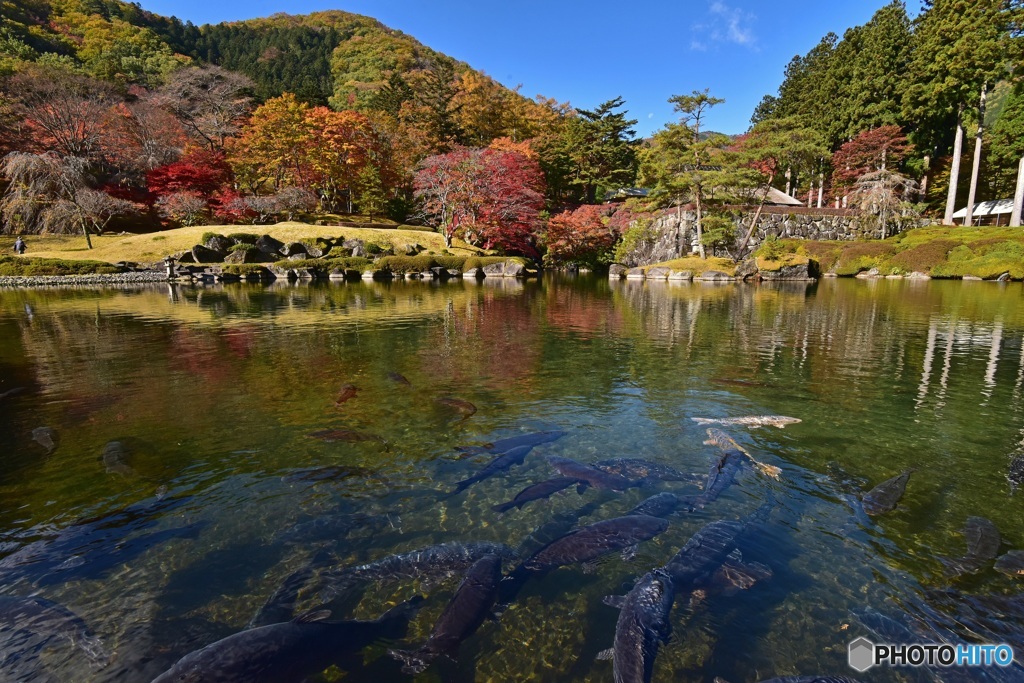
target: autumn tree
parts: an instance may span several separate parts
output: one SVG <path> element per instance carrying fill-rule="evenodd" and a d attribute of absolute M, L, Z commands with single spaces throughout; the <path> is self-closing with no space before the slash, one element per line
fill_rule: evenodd
<path fill-rule="evenodd" d="M 139 206 L 90 188 L 89 162 L 79 157 L 61 157 L 52 153 L 39 155 L 15 151 L 3 158 L 0 171 L 11 182 L 0 205 L 0 211 L 6 232 L 65 233 L 81 230 L 86 239 L 88 248 L 92 248 L 91 233 L 101 231 L 113 216 L 135 213 Z"/>
<path fill-rule="evenodd" d="M 898 126 L 890 125 L 864 131 L 838 149 L 832 156 L 833 176 L 835 184 L 841 186 L 848 186 L 867 173 L 888 169 L 897 169 L 914 149 Z"/>
<path fill-rule="evenodd" d="M 584 205 L 573 211 L 565 211 L 550 218 L 544 238 L 544 243 L 546 247 L 545 262 L 553 265 L 573 263 L 594 266 L 604 259 L 615 245 L 619 235 L 609 220 L 607 207 L 596 205 Z"/>
<path fill-rule="evenodd" d="M 32 140 L 31 148 L 42 153 L 51 151 L 61 156 L 97 161 L 101 155 L 104 135 L 107 131 L 108 111 L 119 100 L 111 87 L 88 77 L 57 68 L 32 66 L 13 76 L 8 82 L 7 90 L 15 103 L 16 111 L 24 121 L 28 138 Z"/>
<path fill-rule="evenodd" d="M 205 149 L 194 149 L 179 160 L 152 170 L 146 176 L 147 186 L 150 192 L 158 197 L 181 192 L 186 192 L 205 197 L 210 197 L 230 185 L 232 181 L 231 169 L 222 152 L 212 152 Z"/>
<path fill-rule="evenodd" d="M 881 240 L 891 233 L 888 228 L 891 223 L 916 218 L 917 212 L 910 200 L 911 195 L 917 192 L 917 182 L 893 170 L 884 167 L 861 175 L 855 182 L 851 196 L 854 202 L 866 213 L 877 217 Z"/>
<path fill-rule="evenodd" d="M 254 84 L 245 76 L 214 66 L 205 66 L 181 69 L 171 74 L 166 83 L 158 92 L 160 102 L 174 114 L 188 133 L 201 144 L 212 150 L 224 150 L 227 139 L 238 132 L 242 119 L 252 110 L 252 100 L 248 93 Z"/>
<path fill-rule="evenodd" d="M 429 157 L 421 163 L 414 180 L 415 193 L 423 203 L 425 213 L 431 218 L 444 238 L 447 247 L 451 247 L 455 235 L 463 236 L 469 241 L 484 247 L 534 254 L 533 236 L 540 226 L 540 211 L 543 207 L 543 176 L 537 162 L 515 153 L 496 150 L 461 148 L 445 154 Z"/>
<path fill-rule="evenodd" d="M 308 188 L 310 177 L 306 154 L 311 142 L 312 134 L 306 118 L 310 108 L 288 92 L 279 97 L 269 100 L 255 110 L 238 138 L 232 140 L 230 147 L 230 158 L 235 174 L 241 182 L 255 194 L 260 194 L 264 186 L 271 186 L 275 192 L 287 184 Z"/>

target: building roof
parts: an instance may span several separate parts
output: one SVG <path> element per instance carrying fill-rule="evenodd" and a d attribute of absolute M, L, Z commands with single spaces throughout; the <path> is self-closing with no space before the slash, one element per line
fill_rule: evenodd
<path fill-rule="evenodd" d="M 1013 199 L 990 200 L 974 204 L 974 209 L 972 213 L 972 217 L 1011 214 L 1013 210 Z M 953 213 L 953 218 L 965 219 L 967 208 L 965 207 Z"/>
<path fill-rule="evenodd" d="M 642 188 L 621 188 L 617 190 L 607 192 L 604 196 L 604 201 L 621 200 L 632 198 L 646 198 L 649 194 L 649 190 Z"/>
<path fill-rule="evenodd" d="M 773 187 L 769 187 L 765 205 L 784 206 L 804 206 L 804 203 L 785 193 Z M 755 203 L 760 203 L 762 194 L 764 191 L 764 185 L 755 189 L 748 189 L 741 192 L 745 197 Z"/>

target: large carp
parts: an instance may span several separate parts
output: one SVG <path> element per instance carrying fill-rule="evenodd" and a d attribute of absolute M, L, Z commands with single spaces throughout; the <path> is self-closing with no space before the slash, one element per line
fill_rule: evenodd
<path fill-rule="evenodd" d="M 183 657 L 170 669 L 156 678 L 153 683 L 299 683 L 382 639 L 398 639 L 404 637 L 410 620 L 423 598 L 417 597 L 390 610 L 375 621 L 353 621 L 327 622 L 330 612 L 325 610 L 305 614 L 289 622 L 273 624 L 236 633 Z"/>
<path fill-rule="evenodd" d="M 616 625 L 613 648 L 604 651 L 597 656 L 602 659 L 613 658 L 613 675 L 616 683 L 650 683 L 652 675 L 654 661 L 660 644 L 667 642 L 671 632 L 669 617 L 675 594 L 672 578 L 662 569 L 656 569 L 641 577 L 626 596 L 608 596 L 604 602 L 621 610 Z"/>
<path fill-rule="evenodd" d="M 440 655 L 454 656 L 463 641 L 476 631 L 491 612 L 495 602 L 501 577 L 502 559 L 496 555 L 485 555 L 470 568 L 457 591 L 434 626 L 426 643 L 416 651 L 392 650 L 388 653 L 404 663 L 403 672 L 411 674 L 421 673 Z"/>
<path fill-rule="evenodd" d="M 913 470 L 909 469 L 881 483 L 862 496 L 863 509 L 866 514 L 873 516 L 893 511 L 904 494 L 908 481 Z"/>

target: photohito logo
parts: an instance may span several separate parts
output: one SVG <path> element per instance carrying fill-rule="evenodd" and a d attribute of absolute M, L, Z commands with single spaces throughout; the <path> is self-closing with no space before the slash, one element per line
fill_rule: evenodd
<path fill-rule="evenodd" d="M 850 667 L 861 673 L 877 665 L 894 666 L 988 667 L 992 666 L 1007 667 L 1014 662 L 1014 652 L 1011 646 L 1004 644 L 875 644 L 863 637 L 859 637 L 848 645 L 848 662 Z"/>

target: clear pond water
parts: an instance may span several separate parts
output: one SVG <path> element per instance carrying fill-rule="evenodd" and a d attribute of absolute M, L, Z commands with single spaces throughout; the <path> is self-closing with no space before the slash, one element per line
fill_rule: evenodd
<path fill-rule="evenodd" d="M 697 495 L 700 489 L 686 482 L 659 481 L 620 493 L 571 489 L 499 515 L 491 507 L 554 475 L 547 454 L 589 463 L 613 457 L 640 458 L 688 472 L 705 473 L 718 453 L 694 419 L 777 414 L 801 419 L 786 429 L 722 427 L 756 459 L 782 469 L 778 481 L 745 466 L 732 486 L 706 508 L 672 515 L 667 531 L 640 545 L 631 560 L 614 553 L 593 567 L 565 566 L 528 582 L 510 607 L 465 642 L 456 661 L 438 661 L 418 679 L 454 681 L 611 681 L 612 666 L 595 655 L 612 644 L 617 614 L 601 597 L 626 592 L 640 575 L 665 563 L 701 526 L 718 519 L 741 520 L 773 496 L 772 516 L 741 544 L 743 559 L 770 566 L 772 577 L 731 595 L 709 590 L 679 597 L 671 615 L 673 637 L 658 653 L 653 680 L 745 683 L 786 674 L 854 674 L 846 665 L 846 645 L 860 634 L 882 643 L 853 613 L 868 607 L 935 641 L 1011 642 L 1024 657 L 1024 611 L 1012 601 L 1021 583 L 985 565 L 974 574 L 951 578 L 941 560 L 966 554 L 963 526 L 970 515 L 990 518 L 1002 534 L 1000 553 L 1024 547 L 1024 491 L 1011 495 L 1007 468 L 1024 440 L 1024 290 L 1019 283 L 833 281 L 769 286 L 614 282 L 551 277 L 539 282 L 299 284 L 0 290 L 0 595 L 39 595 L 79 614 L 114 657 L 100 668 L 77 646 L 0 627 L 0 679 L 35 681 L 151 681 L 183 655 L 243 629 L 286 576 L 317 558 L 316 570 L 298 598 L 297 612 L 318 606 L 318 573 L 444 542 L 499 541 L 528 554 L 559 519 L 587 524 L 621 515 L 659 490 Z M 428 596 L 401 646 L 421 645 L 459 583 L 458 576 L 436 585 L 413 578 L 371 584 L 363 594 L 332 604 L 333 618 L 371 619 L 416 593 Z M 455 483 L 479 471 L 492 455 L 465 457 L 456 448 L 550 428 L 566 431 L 564 438 L 536 446 L 522 463 L 447 498 Z M 408 680 L 385 651 L 392 643 L 370 646 L 352 670 L 327 669 L 323 680 Z M 870 519 L 859 513 L 856 495 L 910 467 L 915 470 L 896 510 Z M 862 680 L 997 680 L 987 675 L 874 670 Z M 367 439 L 327 441 L 311 435 L 322 430 L 349 430 Z M 443 397 L 472 402 L 475 415 L 444 402 Z M 335 404 L 345 384 L 356 386 L 356 396 Z M 34 429 L 52 428 L 53 452 Z M 998 680 L 1023 680 L 1014 669 Z"/>

